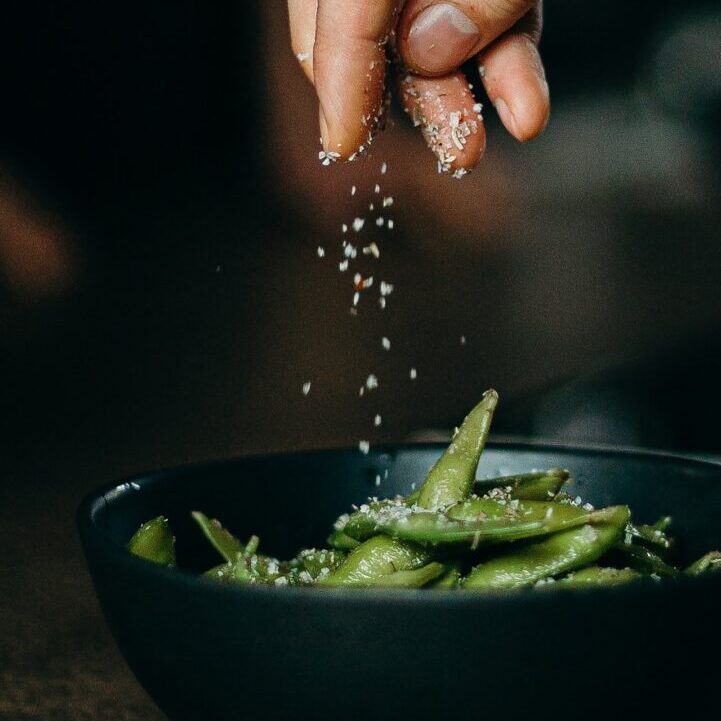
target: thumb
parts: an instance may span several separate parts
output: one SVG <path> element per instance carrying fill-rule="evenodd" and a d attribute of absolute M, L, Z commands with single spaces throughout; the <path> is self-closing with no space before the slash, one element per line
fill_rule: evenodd
<path fill-rule="evenodd" d="M 407 0 L 398 28 L 398 49 L 404 63 L 417 73 L 427 75 L 444 75 L 451 72 L 512 26 L 536 4 L 534 0 L 432 0 Z"/>

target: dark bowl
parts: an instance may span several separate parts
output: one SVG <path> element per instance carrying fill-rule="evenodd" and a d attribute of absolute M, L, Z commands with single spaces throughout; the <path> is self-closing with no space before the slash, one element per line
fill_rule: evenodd
<path fill-rule="evenodd" d="M 231 587 L 147 563 L 128 554 L 123 547 L 139 523 L 161 513 L 168 517 L 176 535 L 179 564 L 196 571 L 218 563 L 191 524 L 189 512 L 196 508 L 218 517 L 239 536 L 259 533 L 263 549 L 288 558 L 303 546 L 322 545 L 333 518 L 367 496 L 403 493 L 421 479 L 443 448 L 439 444 L 382 449 L 363 456 L 356 450 L 337 450 L 246 458 L 149 474 L 95 493 L 83 502 L 77 515 L 80 535 L 100 603 L 121 651 L 144 688 L 171 719 L 294 719 L 314 721 L 326 719 L 560 718 L 628 718 L 632 712 L 662 718 L 680 701 L 687 716 L 701 716 L 716 705 L 721 647 L 721 574 L 697 579 L 585 591 L 539 590 L 480 596 L 465 592 L 386 590 L 349 591 L 306 588 Z M 721 545 L 721 466 L 651 454 L 492 444 L 484 453 L 478 477 L 559 466 L 573 470 L 578 494 L 596 505 L 628 503 L 642 522 L 671 512 L 681 560 L 690 560 Z M 375 478 L 388 476 L 377 489 Z"/>

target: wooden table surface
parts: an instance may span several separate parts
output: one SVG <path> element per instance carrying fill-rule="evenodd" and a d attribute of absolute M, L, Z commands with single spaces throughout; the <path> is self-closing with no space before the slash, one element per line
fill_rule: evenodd
<path fill-rule="evenodd" d="M 85 566 L 74 525 L 74 513 L 81 496 L 101 481 L 89 480 L 94 474 L 82 469 L 76 474 L 20 474 L 16 481 L 7 477 L 0 480 L 0 653 L 0 719 L 10 721 L 42 720 L 63 721 L 154 721 L 165 718 L 156 708 L 128 670 L 105 625 Z"/>

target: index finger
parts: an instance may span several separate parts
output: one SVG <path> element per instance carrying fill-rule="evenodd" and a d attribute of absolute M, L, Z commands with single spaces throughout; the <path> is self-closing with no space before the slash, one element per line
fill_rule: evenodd
<path fill-rule="evenodd" d="M 313 60 L 313 73 L 320 106 L 321 137 L 326 156 L 333 160 L 350 158 L 367 147 L 380 120 L 384 103 L 385 81 L 385 45 L 401 7 L 403 0 L 319 0 Z"/>

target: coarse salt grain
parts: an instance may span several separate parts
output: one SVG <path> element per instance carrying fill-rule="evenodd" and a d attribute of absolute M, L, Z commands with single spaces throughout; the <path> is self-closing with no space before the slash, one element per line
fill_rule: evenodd
<path fill-rule="evenodd" d="M 356 186 L 354 184 L 351 188 L 351 196 L 353 196 L 356 194 L 357 190 Z"/>
<path fill-rule="evenodd" d="M 348 231 L 348 225 L 344 223 L 341 227 L 342 232 L 345 233 Z"/>
<path fill-rule="evenodd" d="M 368 246 L 363 247 L 363 254 L 368 255 L 372 255 L 376 258 L 380 258 L 380 250 L 375 242 L 372 242 Z"/>
<path fill-rule="evenodd" d="M 385 350 L 389 350 L 391 346 L 390 340 L 387 337 L 383 336 L 381 342 L 382 346 Z"/>
<path fill-rule="evenodd" d="M 356 217 L 353 222 L 352 227 L 355 232 L 359 232 L 363 227 L 365 222 L 365 219 L 358 217 Z"/>
<path fill-rule="evenodd" d="M 319 258 L 323 258 L 325 255 L 325 250 L 322 246 L 318 246 L 317 249 L 317 254 Z"/>
<path fill-rule="evenodd" d="M 307 52 L 300 52 L 296 54 L 296 56 L 297 60 L 302 63 L 309 59 L 311 53 Z"/>
<path fill-rule="evenodd" d="M 370 449 L 370 445 L 368 441 L 362 440 L 358 442 L 358 448 L 360 452 L 366 455 L 368 454 Z"/>
<path fill-rule="evenodd" d="M 307 396 L 309 394 L 311 387 L 311 383 L 312 382 L 308 381 L 303 384 L 302 389 L 303 395 Z"/>
<path fill-rule="evenodd" d="M 348 269 L 349 262 L 347 259 L 342 261 L 339 264 L 339 269 L 342 273 Z"/>
<path fill-rule="evenodd" d="M 382 423 L 382 418 L 380 414 L 376 414 L 374 418 L 374 425 L 375 427 L 379 427 Z"/>
<path fill-rule="evenodd" d="M 390 295 L 393 291 L 394 287 L 393 285 L 384 281 L 381 281 L 380 286 L 380 292 L 381 296 L 386 296 Z"/>
<path fill-rule="evenodd" d="M 386 174 L 388 167 L 386 162 L 382 162 L 380 169 L 380 173 L 383 175 Z"/>
<path fill-rule="evenodd" d="M 460 338 L 460 343 L 461 345 L 465 345 L 466 343 L 466 339 L 465 335 L 461 335 Z"/>
<path fill-rule="evenodd" d="M 394 201 L 392 196 L 387 196 L 383 198 L 382 204 L 384 208 L 392 206 Z"/>
<path fill-rule="evenodd" d="M 417 372 L 416 368 L 411 368 L 409 374 L 409 376 L 411 380 L 415 380 L 417 377 Z"/>
<path fill-rule="evenodd" d="M 365 381 L 365 385 L 368 390 L 372 390 L 378 387 L 379 383 L 377 376 L 374 374 L 370 374 Z"/>
<path fill-rule="evenodd" d="M 394 221 L 393 219 L 389 219 L 387 223 L 387 227 L 390 231 L 391 230 L 394 228 Z"/>
<path fill-rule="evenodd" d="M 385 219 L 381 216 L 376 219 L 376 226 L 381 227 L 384 225 Z"/>
<path fill-rule="evenodd" d="M 374 189 L 374 193 L 379 194 L 381 189 L 379 184 L 375 184 Z"/>

